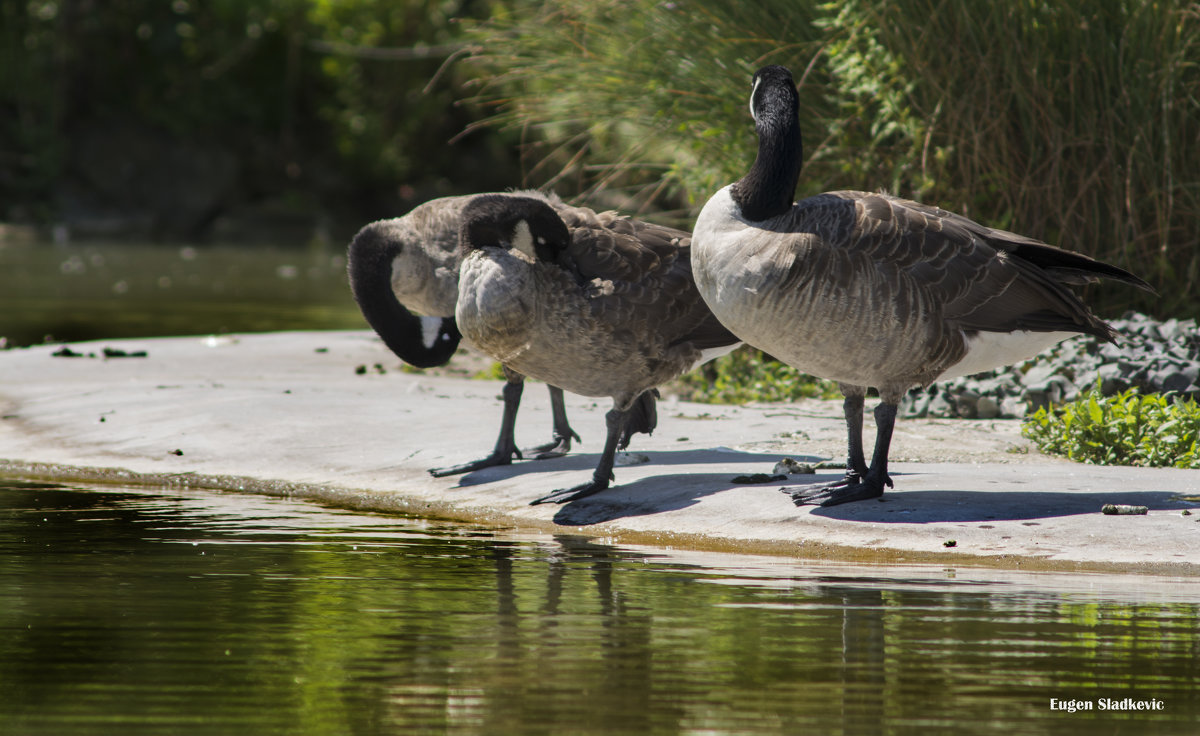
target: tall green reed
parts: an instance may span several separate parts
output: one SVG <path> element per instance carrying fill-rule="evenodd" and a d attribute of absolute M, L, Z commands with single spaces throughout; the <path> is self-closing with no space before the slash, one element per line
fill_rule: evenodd
<path fill-rule="evenodd" d="M 895 57 L 900 79 L 911 83 L 909 105 L 935 155 L 922 157 L 930 198 L 992 224 L 1010 228 L 1131 268 L 1159 287 L 1162 300 L 1119 287 L 1098 294 L 1112 306 L 1135 307 L 1162 313 L 1196 312 L 1200 256 L 1200 4 L 1116 0 L 1072 6 L 1049 2 L 963 3 L 953 0 L 866 1 L 857 3 L 860 19 L 874 30 L 870 36 Z"/>
<path fill-rule="evenodd" d="M 816 12 L 785 0 L 741 3 L 730 0 L 673 3 L 644 0 L 564 0 L 556 2 L 518 4 L 512 15 L 500 16 L 476 33 L 483 49 L 475 60 L 491 71 L 479 90 L 479 98 L 492 105 L 495 114 L 479 124 L 520 128 L 527 145 L 526 184 L 553 186 L 595 200 L 610 201 L 637 212 L 650 210 L 687 219 L 710 193 L 739 175 L 756 144 L 747 109 L 750 76 L 760 64 L 786 63 L 801 73 L 819 52 L 819 35 L 813 25 Z M 802 115 L 820 120 L 828 116 L 826 94 L 812 94 L 804 96 Z"/>
<path fill-rule="evenodd" d="M 1034 0 L 984 4 L 953 0 L 854 0 L 824 4 L 720 0 L 520 2 L 475 31 L 485 81 L 476 92 L 494 113 L 484 124 L 520 129 L 526 144 L 525 186 L 554 186 L 570 195 L 636 212 L 657 212 L 684 224 L 713 191 L 740 176 L 753 156 L 756 143 L 746 106 L 752 70 L 765 63 L 785 63 L 798 76 L 807 161 L 798 196 L 836 188 L 881 189 L 955 209 L 991 225 L 1014 229 L 1133 269 L 1160 288 L 1160 299 L 1121 288 L 1099 290 L 1089 297 L 1110 310 L 1135 307 L 1156 314 L 1200 313 L 1200 3 L 1110 0 L 1078 6 Z"/>

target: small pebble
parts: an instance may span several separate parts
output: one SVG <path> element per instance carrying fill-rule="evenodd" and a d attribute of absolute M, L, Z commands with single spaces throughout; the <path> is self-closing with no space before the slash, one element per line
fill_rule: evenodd
<path fill-rule="evenodd" d="M 1144 506 L 1117 504 L 1106 504 L 1102 506 L 1101 512 L 1106 515 L 1146 515 L 1148 512 L 1148 507 Z"/>
<path fill-rule="evenodd" d="M 621 452 L 615 455 L 614 460 L 614 464 L 618 466 L 629 466 L 647 463 L 651 460 L 647 455 L 641 453 Z"/>
<path fill-rule="evenodd" d="M 132 351 L 128 351 L 115 348 L 105 347 L 103 350 L 103 355 L 106 359 L 117 358 L 141 358 L 148 357 L 148 353 L 144 350 Z"/>
<path fill-rule="evenodd" d="M 782 458 L 773 468 L 772 473 L 778 475 L 809 474 L 813 474 L 817 471 L 813 465 L 805 463 L 801 463 L 791 458 Z"/>

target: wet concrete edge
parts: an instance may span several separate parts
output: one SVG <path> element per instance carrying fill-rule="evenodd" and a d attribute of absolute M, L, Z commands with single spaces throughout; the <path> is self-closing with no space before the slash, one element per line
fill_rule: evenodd
<path fill-rule="evenodd" d="M 428 519 L 477 524 L 498 528 L 559 535 L 570 534 L 614 545 L 643 545 L 682 550 L 784 556 L 800 560 L 845 562 L 861 564 L 919 564 L 1043 572 L 1078 572 L 1192 577 L 1200 579 L 1200 565 L 1183 562 L 1115 563 L 1051 560 L 1025 555 L 983 555 L 956 553 L 952 551 L 926 552 L 880 547 L 872 548 L 816 542 L 787 542 L 738 539 L 693 533 L 641 532 L 600 525 L 569 528 L 553 521 L 522 518 L 485 508 L 468 510 L 392 491 L 384 492 L 325 484 L 311 484 L 248 477 L 197 473 L 142 473 L 123 468 L 79 466 L 0 459 L 0 478 L 69 484 L 119 485 L 168 490 L 198 490 L 253 494 L 307 501 L 358 512 L 410 515 Z"/>

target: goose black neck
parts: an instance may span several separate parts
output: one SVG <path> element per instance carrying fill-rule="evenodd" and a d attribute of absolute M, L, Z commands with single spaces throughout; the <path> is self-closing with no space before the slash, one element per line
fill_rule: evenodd
<path fill-rule="evenodd" d="M 382 243 L 360 236 L 351 244 L 348 254 L 348 275 L 353 295 L 365 319 L 393 353 L 406 362 L 416 367 L 425 368 L 444 365 L 454 353 L 461 339 L 461 335 L 453 318 L 442 318 L 437 334 L 431 344 L 427 343 L 426 333 L 421 319 L 410 312 L 398 301 L 391 287 L 392 264 L 401 249 L 397 243 Z"/>
<path fill-rule="evenodd" d="M 749 172 L 732 186 L 731 194 L 743 217 L 750 221 L 762 221 L 784 213 L 792 207 L 802 165 L 803 151 L 798 116 L 798 101 L 789 77 L 786 83 L 791 89 L 778 86 L 760 91 L 756 119 L 756 130 L 759 140 L 758 152 Z"/>

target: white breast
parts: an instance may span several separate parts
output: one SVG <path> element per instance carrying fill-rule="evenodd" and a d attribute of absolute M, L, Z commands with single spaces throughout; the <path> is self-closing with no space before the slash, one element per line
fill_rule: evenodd
<path fill-rule="evenodd" d="M 696 284 L 703 298 L 716 315 L 721 319 L 721 289 L 724 284 L 720 277 L 720 273 L 737 273 L 733 270 L 726 271 L 726 262 L 737 250 L 728 246 L 728 241 L 740 230 L 744 230 L 746 226 L 739 216 L 738 209 L 731 196 L 730 187 L 726 186 L 711 197 L 702 209 L 695 223 L 692 240 L 692 267 Z"/>

